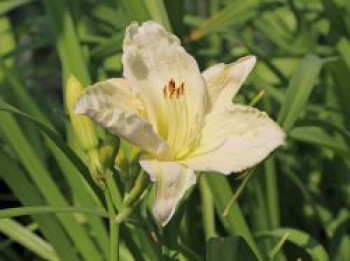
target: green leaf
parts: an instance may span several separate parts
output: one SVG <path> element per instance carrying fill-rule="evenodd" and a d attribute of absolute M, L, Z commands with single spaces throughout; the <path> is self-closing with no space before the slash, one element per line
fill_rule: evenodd
<path fill-rule="evenodd" d="M 340 40 L 337 45 L 337 49 L 341 56 L 344 61 L 350 70 L 350 41 L 345 38 L 340 39 Z"/>
<path fill-rule="evenodd" d="M 98 61 L 100 60 L 116 53 L 122 49 L 122 44 L 124 36 L 124 32 L 118 32 L 109 38 L 105 39 L 102 43 L 97 46 L 91 51 L 91 55 L 94 59 Z"/>
<path fill-rule="evenodd" d="M 103 209 L 99 210 L 79 207 L 64 207 L 42 206 L 31 206 L 29 207 L 25 207 L 9 208 L 0 210 L 0 219 L 6 218 L 19 217 L 17 216 L 32 215 L 42 214 L 55 213 L 83 213 L 100 216 L 101 217 L 108 217 L 108 215 Z"/>
<path fill-rule="evenodd" d="M 63 206 L 67 206 L 68 204 L 67 199 L 63 193 L 59 189 L 57 182 L 53 179 L 42 160 L 38 156 L 36 151 L 31 146 L 22 130 L 12 115 L 7 112 L 0 112 L 1 121 L 0 122 L 0 126 L 5 138 L 9 143 L 14 152 L 16 153 L 38 188 L 49 204 Z M 85 228 L 79 225 L 78 219 L 74 216 L 64 215 L 58 215 L 59 219 L 69 235 L 76 245 L 77 248 L 86 260 L 97 260 L 101 254 L 98 251 L 92 239 Z"/>
<path fill-rule="evenodd" d="M 327 133 L 323 128 L 311 126 L 312 127 L 296 127 L 291 131 L 289 135 L 292 139 L 313 144 L 317 146 L 324 147 L 330 149 L 339 154 L 345 157 L 350 157 L 350 148 L 341 140 Z"/>
<path fill-rule="evenodd" d="M 126 20 L 125 14 L 121 8 L 117 8 L 117 9 L 111 7 L 107 5 L 103 5 L 102 3 L 98 3 L 94 5 L 93 5 L 91 11 L 94 17 L 95 17 L 99 20 L 104 22 L 117 29 L 119 29 L 124 30 L 127 25 Z"/>
<path fill-rule="evenodd" d="M 0 148 L 0 176 L 18 199 L 25 205 L 33 205 L 46 204 L 45 200 L 35 185 L 22 170 L 12 158 L 8 157 Z M 49 215 L 41 215 L 39 216 L 33 216 L 33 220 L 38 224 L 41 231 L 55 249 L 61 260 L 74 261 L 78 260 L 78 256 L 67 235 L 57 219 Z"/>
<path fill-rule="evenodd" d="M 10 105 L 4 101 L 0 99 L 0 109 L 8 112 L 13 113 L 27 120 L 28 120 L 34 124 L 52 140 L 65 154 L 72 162 L 76 167 L 83 175 L 85 179 L 95 191 L 96 195 L 102 194 L 101 193 L 92 179 L 88 169 L 86 166 L 76 154 L 67 145 L 61 138 L 57 133 L 47 126 L 36 119 L 25 113 Z M 102 197 L 101 200 L 102 202 Z"/>
<path fill-rule="evenodd" d="M 350 66 L 349 68 L 350 64 L 348 66 L 344 61 L 349 58 L 348 54 L 347 57 L 343 56 L 343 62 L 342 60 L 332 63 L 328 64 L 327 69 L 331 72 L 335 84 L 334 88 L 338 98 L 337 104 L 341 106 L 343 113 L 344 113 L 345 123 L 348 129 L 350 128 L 350 116 L 349 118 L 350 112 L 349 100 L 348 98 L 350 94 L 349 82 Z"/>
<path fill-rule="evenodd" d="M 288 132 L 293 126 L 295 122 L 300 116 L 304 109 L 306 104 L 315 84 L 318 75 L 323 63 L 321 59 L 314 55 L 308 53 L 300 63 L 297 67 L 293 74 L 286 92 L 285 97 L 286 97 L 278 116 L 278 123 L 282 126 L 284 130 Z"/>
<path fill-rule="evenodd" d="M 54 261 L 58 261 L 59 259 L 56 254 L 51 245 L 50 245 L 45 241 L 41 238 L 23 226 L 19 223 L 11 219 L 0 219 L 0 232 L 3 233 L 13 240 L 17 242 L 39 256 L 45 259 Z"/>
<path fill-rule="evenodd" d="M 206 173 L 201 175 L 201 179 L 204 179 L 209 189 L 212 194 L 217 212 L 225 227 L 231 234 L 239 235 L 243 237 L 247 242 L 253 250 L 255 254 L 259 257 L 259 250 L 256 244 L 255 240 L 238 204 L 233 205 L 228 212 L 226 217 L 222 216 L 226 207 L 233 195 L 231 188 L 228 182 L 225 177 L 219 174 L 215 173 Z"/>
<path fill-rule="evenodd" d="M 83 179 L 89 184 L 89 188 L 93 190 L 95 196 L 99 197 L 100 202 L 104 202 L 102 194 L 100 190 L 96 185 L 92 179 L 89 170 L 81 160 L 70 148 L 61 138 L 55 131 L 48 127 L 43 123 L 32 117 L 22 112 L 1 100 L 0 101 L 0 110 L 5 110 L 13 113 L 33 123 L 53 141 L 61 151 L 63 155 L 59 155 L 69 162 L 73 164 L 79 172 L 83 175 Z M 71 187 L 77 189 L 76 195 L 81 199 L 81 203 L 85 205 L 85 206 L 94 207 L 93 198 L 88 192 L 88 188 L 82 180 L 77 180 L 79 181 L 75 181 L 76 185 Z M 91 218 L 88 220 L 92 227 L 95 231 L 97 237 L 101 242 L 98 243 L 102 244 L 107 238 L 107 234 L 105 228 L 100 220 Z M 58 148 L 55 148 L 55 152 L 57 153 Z M 64 173 L 70 175 L 73 173 Z"/>
<path fill-rule="evenodd" d="M 349 250 L 350 244 L 350 237 L 348 232 L 350 225 L 349 213 L 347 209 L 343 209 L 339 214 L 337 220 L 333 221 L 333 223 L 337 223 L 337 225 L 331 240 L 329 248 L 329 252 L 331 257 L 331 260 L 340 261 L 345 260 L 349 260 L 350 258 L 350 254 Z"/>
<path fill-rule="evenodd" d="M 215 226 L 215 217 L 214 202 L 212 194 L 206 182 L 202 177 L 199 181 L 200 190 L 201 194 L 202 213 L 203 221 L 203 227 L 205 235 L 205 238 L 208 239 L 212 237 L 215 237 L 217 234 Z"/>
<path fill-rule="evenodd" d="M 8 12 L 12 11 L 14 9 L 26 4 L 35 1 L 33 0 L 3 0 L 1 1 L 0 2 L 0 15 L 3 15 L 7 13 Z"/>
<path fill-rule="evenodd" d="M 163 0 L 144 0 L 146 6 L 148 10 L 152 20 L 153 20 L 163 25 L 167 31 L 172 31 L 169 19 L 164 4 Z"/>
<path fill-rule="evenodd" d="M 197 40 L 210 33 L 221 30 L 229 26 L 232 26 L 239 23 L 243 23 L 247 20 L 254 15 L 257 10 L 257 6 L 259 2 L 258 0 L 239 0 L 233 1 L 220 11 L 216 13 L 202 24 L 200 27 L 192 31 L 188 37 L 188 40 L 193 41 Z"/>
<path fill-rule="evenodd" d="M 323 246 L 312 237 L 308 234 L 302 231 L 296 229 L 290 228 L 283 228 L 270 231 L 264 231 L 257 233 L 257 237 L 265 237 L 282 238 L 288 233 L 287 241 L 288 241 L 298 246 L 307 252 L 314 261 L 328 261 L 329 259 L 328 255 Z"/>
<path fill-rule="evenodd" d="M 245 260 L 254 261 L 258 261 L 258 259 L 250 248 L 249 246 L 243 238 L 239 236 L 229 236 L 231 237 L 217 238 L 212 238 L 207 242 L 206 249 L 207 254 L 206 255 L 206 261 L 218 261 L 216 260 L 224 261 Z"/>
<path fill-rule="evenodd" d="M 146 6 L 144 0 L 122 0 L 122 6 L 128 18 L 129 22 L 133 21 L 142 22 L 146 21 L 150 19 L 150 16 Z"/>
<path fill-rule="evenodd" d="M 36 145 L 34 149 L 43 159 L 49 155 L 42 155 L 49 151 L 53 156 L 61 172 L 68 184 L 69 190 L 75 191 L 75 203 L 80 204 L 84 206 L 93 208 L 102 206 L 103 201 L 97 199 L 99 190 L 94 189 L 93 184 L 88 185 L 68 156 L 46 135 L 43 140 L 37 127 L 28 121 L 23 121 L 21 126 L 31 144 Z M 44 124 L 54 131 L 56 128 L 47 116 L 52 112 L 46 108 L 43 110 L 40 105 L 34 99 L 29 92 L 27 81 L 22 80 L 21 70 L 15 62 L 9 64 L 9 58 L 3 62 L 0 61 L 0 72 L 3 73 L 4 83 L 9 85 L 5 93 L 14 98 L 10 100 L 21 110 L 26 112 L 36 119 Z M 89 217 L 87 226 L 93 231 L 98 243 L 103 251 L 107 253 L 107 248 L 108 236 L 106 228 L 101 220 L 96 217 Z M 4 16 L 0 22 L 0 26 L 4 33 L 1 33 L 1 43 L 5 37 L 8 41 L 2 44 L 11 50 L 17 48 L 15 42 L 10 40 L 14 38 L 14 32 Z M 48 151 L 43 147 L 42 140 L 46 144 Z M 5 48 L 0 48 L 1 50 L 6 51 Z M 40 42 L 40 39 L 35 40 Z"/>
<path fill-rule="evenodd" d="M 56 45 L 60 58 L 62 64 L 63 72 L 63 77 L 64 81 L 66 80 L 68 75 L 73 74 L 81 81 L 86 85 L 90 84 L 91 81 L 87 66 L 82 52 L 82 48 L 80 47 L 79 38 L 77 34 L 73 19 L 71 15 L 65 0 L 45 0 L 43 1 L 49 19 L 52 25 L 53 31 L 53 35 L 55 39 Z"/>

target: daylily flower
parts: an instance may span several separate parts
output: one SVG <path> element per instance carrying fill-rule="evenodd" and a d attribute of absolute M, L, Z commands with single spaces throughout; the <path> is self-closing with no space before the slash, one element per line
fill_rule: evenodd
<path fill-rule="evenodd" d="M 88 88 L 75 105 L 75 113 L 87 115 L 112 133 L 119 135 L 141 149 L 140 164 L 156 185 L 156 195 L 153 209 L 154 215 L 160 224 L 165 225 L 173 215 L 177 204 L 189 187 L 196 183 L 196 171 L 215 171 L 227 175 L 233 172 L 240 172 L 257 164 L 269 155 L 274 149 L 283 144 L 285 135 L 281 129 L 267 114 L 249 106 L 232 103 L 232 99 L 252 69 L 256 61 L 255 56 L 247 56 L 231 64 L 218 64 L 209 68 L 201 74 L 194 58 L 187 53 L 176 36 L 169 33 L 159 24 L 149 21 L 140 25 L 133 23 L 127 28 L 123 46 L 123 58 L 124 78 L 115 78 L 100 82 Z"/>

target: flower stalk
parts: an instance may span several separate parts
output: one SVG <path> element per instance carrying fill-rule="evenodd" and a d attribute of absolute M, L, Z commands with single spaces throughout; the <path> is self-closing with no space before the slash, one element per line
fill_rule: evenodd
<path fill-rule="evenodd" d="M 117 217 L 116 212 L 113 203 L 109 188 L 106 186 L 104 190 L 105 197 L 107 205 L 108 212 L 109 218 L 109 231 L 110 229 L 109 248 L 110 252 L 109 253 L 109 260 L 112 261 L 119 261 L 119 237 L 120 237 L 119 233 L 119 229 L 120 223 L 116 223 L 115 221 L 116 215 Z"/>

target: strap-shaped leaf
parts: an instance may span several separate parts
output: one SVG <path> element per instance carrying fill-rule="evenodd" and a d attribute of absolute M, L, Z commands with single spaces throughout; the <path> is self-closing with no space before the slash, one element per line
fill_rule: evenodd
<path fill-rule="evenodd" d="M 298 118 L 305 108 L 307 101 L 312 91 L 319 72 L 324 62 L 318 57 L 314 55 L 310 54 L 305 57 L 297 67 L 293 74 L 291 79 L 285 96 L 285 100 L 278 116 L 278 123 L 282 126 L 284 130 L 288 132 L 293 126 L 295 122 Z"/>
<path fill-rule="evenodd" d="M 56 132 L 41 122 L 27 114 L 21 111 L 0 99 L 0 109 L 14 114 L 24 119 L 28 120 L 34 124 L 54 142 L 71 161 L 80 172 L 99 198 L 100 198 L 101 202 L 104 202 L 101 192 L 97 187 L 93 180 L 92 180 L 91 176 L 87 167 L 71 148 L 67 146 L 67 145 Z"/>
<path fill-rule="evenodd" d="M 43 239 L 28 229 L 24 227 L 16 221 L 11 219 L 0 219 L 0 231 L 9 237 L 34 253 L 41 257 L 45 259 L 54 261 L 58 261 L 59 259 L 54 249 Z"/>
<path fill-rule="evenodd" d="M 20 216 L 31 215 L 43 214 L 54 213 L 81 213 L 95 215 L 102 217 L 108 217 L 108 213 L 101 209 L 93 209 L 81 207 L 65 207 L 43 206 L 31 206 L 29 207 L 21 207 L 9 208 L 0 210 L 0 219 L 7 218 L 11 218 Z"/>
<path fill-rule="evenodd" d="M 259 261 L 249 246 L 243 238 L 239 236 L 229 236 L 231 237 L 217 238 L 210 238 L 206 246 L 206 261 L 216 261 L 218 260 L 223 261 L 244 260 L 255 261 Z"/>
<path fill-rule="evenodd" d="M 314 261 L 328 261 L 329 259 L 327 253 L 322 245 L 315 239 L 305 232 L 296 229 L 290 228 L 281 228 L 283 229 L 278 229 L 270 231 L 262 231 L 257 234 L 258 237 L 269 237 L 280 238 L 284 237 L 287 232 L 288 234 L 287 242 L 288 241 L 300 247 L 306 251 Z"/>

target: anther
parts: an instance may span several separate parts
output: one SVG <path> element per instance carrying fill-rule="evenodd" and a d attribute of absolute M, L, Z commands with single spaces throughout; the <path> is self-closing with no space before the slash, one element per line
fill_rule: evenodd
<path fill-rule="evenodd" d="M 164 99 L 171 98 L 169 99 L 173 99 L 174 97 L 178 99 L 180 96 L 184 94 L 184 82 L 182 82 L 180 86 L 177 89 L 176 86 L 175 82 L 172 78 L 168 83 L 168 84 L 164 86 L 163 91 L 163 95 Z"/>
<path fill-rule="evenodd" d="M 168 86 L 170 95 L 170 99 L 172 99 L 175 94 L 176 90 L 175 82 L 172 78 L 169 82 Z"/>
<path fill-rule="evenodd" d="M 184 82 L 182 82 L 179 88 L 180 90 L 180 95 L 183 95 L 184 93 Z"/>

